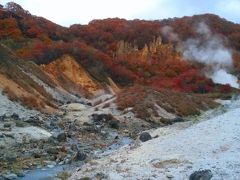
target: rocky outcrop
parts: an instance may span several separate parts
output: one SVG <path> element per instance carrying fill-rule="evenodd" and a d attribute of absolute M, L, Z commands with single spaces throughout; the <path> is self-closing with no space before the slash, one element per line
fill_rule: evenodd
<path fill-rule="evenodd" d="M 12 101 L 18 102 L 24 106 L 31 109 L 36 109 L 47 113 L 56 112 L 56 103 L 51 95 L 37 82 L 29 75 L 32 74 L 36 77 L 45 81 L 50 86 L 54 87 L 54 83 L 43 73 L 37 65 L 31 62 L 21 60 L 8 48 L 0 43 L 0 79 L 1 83 L 0 85 L 0 89 L 3 93 L 5 95 Z"/>
<path fill-rule="evenodd" d="M 128 42 L 122 41 L 124 40 L 118 42 L 117 46 L 116 57 L 119 57 L 127 55 L 130 56 L 138 57 L 143 60 L 147 60 L 149 58 L 153 58 L 158 57 L 158 59 L 162 59 L 164 60 L 178 56 L 172 45 L 168 44 L 162 44 L 162 40 L 160 36 L 156 38 L 153 41 L 148 44 L 144 44 L 146 45 L 141 49 L 140 50 L 136 44 L 132 44 Z"/>
<path fill-rule="evenodd" d="M 213 176 L 212 172 L 210 171 L 212 170 L 198 170 L 200 171 L 196 171 L 190 175 L 189 180 L 211 180 Z"/>
<path fill-rule="evenodd" d="M 119 56 L 126 54 L 131 54 L 129 53 L 137 52 L 138 50 L 137 44 L 136 46 L 135 44 L 133 45 L 130 43 L 126 42 L 123 40 L 122 40 L 118 42 L 117 47 L 116 55 Z"/>
<path fill-rule="evenodd" d="M 100 89 L 101 91 L 101 86 L 94 80 L 91 77 L 87 72 L 86 70 L 85 70 L 76 62 L 74 58 L 68 55 L 65 55 L 60 58 L 46 65 L 41 65 L 41 67 L 57 85 L 70 92 L 75 94 L 82 95 L 95 95 Z"/>
<path fill-rule="evenodd" d="M 162 42 L 161 37 L 157 37 L 151 42 L 147 45 L 146 43 L 144 47 L 145 48 L 139 49 L 138 46 L 135 44 L 134 44 L 121 40 L 117 45 L 117 56 L 120 56 L 125 54 L 138 53 L 142 55 L 142 56 L 146 56 L 151 54 L 156 53 L 160 46 L 162 46 Z"/>

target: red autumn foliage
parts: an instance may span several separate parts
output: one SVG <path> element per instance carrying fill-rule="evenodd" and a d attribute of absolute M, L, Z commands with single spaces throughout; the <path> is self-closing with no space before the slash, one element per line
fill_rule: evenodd
<path fill-rule="evenodd" d="M 230 93 L 231 91 L 231 87 L 228 83 L 227 85 L 221 85 L 220 90 L 221 93 Z"/>
<path fill-rule="evenodd" d="M 201 75 L 197 69 L 191 69 L 187 71 L 172 79 L 168 78 L 160 79 L 156 79 L 154 83 L 153 81 L 153 86 L 156 90 L 165 89 L 167 88 L 170 89 L 178 91 L 188 92 L 203 93 L 207 93 L 212 91 L 214 86 L 213 82 L 202 75 Z"/>
<path fill-rule="evenodd" d="M 124 109 L 129 107 L 133 107 L 137 104 L 138 104 L 144 99 L 146 95 L 146 91 L 144 87 L 136 85 L 128 88 L 126 89 L 128 90 L 121 91 L 118 95 L 116 100 L 118 107 L 120 110 L 124 110 Z"/>
<path fill-rule="evenodd" d="M 11 38 L 15 40 L 17 40 L 22 36 L 21 32 L 18 27 L 16 19 L 15 19 L 11 17 L 10 18 L 0 19 L 0 39 L 7 38 Z"/>
<path fill-rule="evenodd" d="M 100 20 L 94 20 L 87 25 L 73 25 L 69 28 L 62 27 L 43 18 L 32 15 L 20 6 L 14 3 L 9 3 L 6 9 L 0 11 L 0 39 L 3 43 L 10 39 L 14 46 L 13 50 L 22 58 L 33 61 L 38 64 L 46 64 L 60 57 L 65 54 L 70 54 L 76 59 L 78 63 L 84 66 L 92 76 L 99 80 L 103 80 L 110 76 L 116 82 L 121 85 L 126 85 L 138 83 L 151 86 L 158 90 L 164 88 L 170 88 L 178 91 L 204 93 L 211 92 L 214 88 L 214 84 L 200 73 L 201 67 L 196 68 L 196 66 L 182 59 L 179 53 L 177 53 L 173 42 L 167 37 L 163 36 L 161 29 L 165 26 L 170 26 L 179 36 L 179 41 L 185 40 L 197 36 L 194 29 L 196 22 L 204 22 L 209 26 L 212 31 L 220 36 L 228 38 L 230 42 L 224 41 L 228 47 L 232 47 L 234 54 L 234 73 L 240 73 L 240 57 L 238 52 L 240 49 L 240 25 L 229 22 L 215 15 L 208 14 L 189 17 L 176 18 L 158 21 L 133 20 L 129 21 L 119 18 Z M 156 52 L 145 55 L 141 51 L 158 37 L 162 37 L 162 47 Z M 120 41 L 126 42 L 131 46 L 136 46 L 133 52 L 117 55 L 118 46 Z"/>

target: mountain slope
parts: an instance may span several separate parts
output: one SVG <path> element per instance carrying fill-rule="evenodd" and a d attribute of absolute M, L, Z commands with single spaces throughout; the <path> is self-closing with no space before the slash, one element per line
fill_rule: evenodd
<path fill-rule="evenodd" d="M 44 112 L 50 112 L 55 109 L 57 109 L 59 105 L 68 101 L 76 101 L 80 99 L 70 94 L 73 92 L 68 91 L 63 88 L 64 85 L 60 86 L 54 81 L 53 81 L 49 75 L 42 70 L 39 66 L 32 62 L 19 59 L 16 55 L 3 45 L 0 45 L 0 50 L 1 54 L 0 61 L 0 74 L 1 84 L 0 86 L 4 94 L 8 95 L 11 100 L 20 102 L 21 103 L 29 108 L 37 109 Z M 78 73 L 79 69 L 76 69 L 76 73 Z M 88 81 L 91 81 L 90 77 Z"/>
<path fill-rule="evenodd" d="M 0 7 L 0 42 L 10 50 L 13 57 L 8 56 L 1 60 L 3 65 L 2 70 L 2 78 L 3 82 L 10 80 L 21 86 L 22 90 L 21 93 L 14 92 L 13 94 L 17 94 L 17 99 L 25 92 L 39 96 L 38 100 L 33 100 L 37 107 L 43 109 L 46 104 L 55 108 L 59 104 L 79 100 L 75 95 L 91 98 L 98 94 L 99 90 L 104 90 L 112 84 L 124 89 L 134 85 L 143 85 L 157 91 L 164 89 L 168 89 L 186 93 L 201 93 L 199 94 L 214 93 L 223 94 L 236 91 L 226 84 L 220 85 L 213 82 L 209 73 L 213 73 L 212 63 L 201 63 L 187 59 L 184 55 L 184 45 L 189 38 L 204 41 L 204 37 L 201 36 L 196 29 L 196 24 L 203 21 L 212 33 L 212 37 L 219 37 L 221 46 L 229 55 L 229 63 L 234 65 L 225 69 L 227 73 L 235 75 L 235 87 L 238 87 L 237 77 L 240 76 L 240 66 L 239 39 L 238 37 L 240 25 L 229 22 L 217 16 L 209 14 L 158 21 L 133 20 L 129 21 L 119 18 L 100 20 L 95 20 L 86 25 L 74 25 L 69 28 L 65 28 L 43 18 L 32 15 L 26 10 L 16 3 L 8 3 L 5 8 Z M 211 47 L 214 53 L 218 52 L 219 48 Z M 21 59 L 21 61 L 8 61 L 11 59 Z M 9 65 L 12 73 L 5 69 Z M 219 64 L 218 67 L 225 67 L 224 64 Z M 1 49 L 2 53 L 4 54 L 5 49 Z M 15 91 L 16 87 L 9 90 Z M 207 60 L 211 61 L 212 56 Z M 217 59 L 221 62 L 221 57 Z M 6 88 L 6 84 L 1 88 Z M 9 62 L 15 62 L 15 65 Z M 7 88 L 7 94 L 10 94 Z"/>

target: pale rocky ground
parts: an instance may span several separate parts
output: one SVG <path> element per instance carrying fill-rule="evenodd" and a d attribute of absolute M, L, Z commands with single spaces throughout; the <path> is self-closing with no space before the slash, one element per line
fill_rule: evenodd
<path fill-rule="evenodd" d="M 0 131 L 0 135 L 4 135 L 6 137 L 4 138 L 0 138 L 0 147 L 12 147 L 17 143 L 21 144 L 22 143 L 26 143 L 32 141 L 48 140 L 52 135 L 51 133 L 41 128 L 32 126 L 27 126 L 29 127 L 14 127 L 10 130 L 12 131 L 4 131 L 6 132 Z M 0 128 L 2 128 L 1 125 Z M 23 142 L 24 141 L 26 142 Z"/>
<path fill-rule="evenodd" d="M 65 104 L 60 108 L 63 113 L 56 115 L 45 115 L 38 112 L 29 110 L 16 103 L 11 101 L 5 96 L 1 94 L 0 112 L 1 110 L 0 123 L 0 177 L 14 177 L 25 175 L 28 179 L 28 170 L 51 168 L 55 167 L 60 170 L 59 166 L 87 162 L 91 159 L 97 157 L 104 152 L 110 153 L 123 145 L 131 143 L 133 137 L 136 138 L 141 131 L 152 128 L 151 124 L 134 117 L 134 114 L 130 112 L 130 109 L 124 112 L 117 110 L 116 106 L 113 102 L 116 98 L 110 94 L 106 94 L 89 101 L 89 105 L 78 103 Z M 49 173 L 54 176 L 55 170 Z M 36 172 L 43 176 L 44 172 L 43 170 L 43 174 Z M 34 177 L 39 175 L 34 174 Z M 111 118 L 107 120 L 104 118 Z M 93 116 L 95 114 L 95 120 Z"/>
<path fill-rule="evenodd" d="M 221 108 L 214 111 L 209 111 L 193 122 L 184 123 L 180 123 L 170 126 L 149 131 L 152 136 L 159 136 L 145 143 L 135 143 L 135 145 L 127 146 L 108 156 L 103 156 L 101 159 L 92 161 L 77 170 L 70 179 L 78 179 L 86 177 L 93 179 L 97 179 L 100 175 L 104 179 L 178 179 L 188 179 L 191 173 L 200 169 L 208 169 L 212 171 L 213 175 L 213 179 L 222 179 L 235 180 L 239 179 L 240 173 L 240 118 L 240 101 L 239 100 L 229 103 L 228 101 L 224 108 Z"/>
<path fill-rule="evenodd" d="M 0 116 L 5 115 L 3 114 L 8 115 L 12 115 L 14 113 L 18 114 L 20 118 L 21 117 L 25 117 L 25 118 L 39 114 L 39 112 L 35 110 L 30 110 L 24 107 L 18 103 L 10 101 L 6 96 L 2 95 L 1 91 L 0 93 Z"/>

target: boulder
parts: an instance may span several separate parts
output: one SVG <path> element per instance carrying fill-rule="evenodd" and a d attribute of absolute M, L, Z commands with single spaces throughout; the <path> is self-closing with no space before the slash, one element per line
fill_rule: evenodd
<path fill-rule="evenodd" d="M 92 118 L 94 122 L 111 121 L 110 120 L 114 119 L 114 117 L 110 114 L 92 114 Z"/>
<path fill-rule="evenodd" d="M 11 128 L 12 124 L 10 123 L 4 123 L 3 127 L 6 128 Z"/>
<path fill-rule="evenodd" d="M 4 121 L 6 117 L 6 115 L 2 115 L 1 117 L 0 115 L 0 121 Z"/>
<path fill-rule="evenodd" d="M 35 158 L 41 158 L 42 155 L 40 151 L 36 151 L 32 153 L 32 156 Z"/>
<path fill-rule="evenodd" d="M 12 129 L 11 133 L 8 133 L 8 135 L 14 136 L 12 137 L 19 143 L 36 142 L 36 143 L 40 141 L 41 140 L 47 140 L 53 135 L 44 129 L 38 127 L 30 126 L 28 127 L 16 127 L 13 129 Z M 6 136 L 7 133 L 5 133 Z"/>
<path fill-rule="evenodd" d="M 18 178 L 18 176 L 16 174 L 12 173 L 8 174 L 3 176 L 3 177 L 8 180 L 14 180 Z"/>
<path fill-rule="evenodd" d="M 59 142 L 63 142 L 66 141 L 66 133 L 63 131 L 59 131 L 61 132 L 57 132 L 53 133 L 53 137 L 59 141 Z"/>
<path fill-rule="evenodd" d="M 7 154 L 5 154 L 4 157 L 5 161 L 9 162 L 10 163 L 16 162 L 17 160 L 17 156 L 15 154 L 11 153 Z"/>
<path fill-rule="evenodd" d="M 108 176 L 105 174 L 101 172 L 100 172 L 96 174 L 95 177 L 97 179 L 101 180 L 108 179 Z"/>
<path fill-rule="evenodd" d="M 68 111 L 83 111 L 87 109 L 89 107 L 83 104 L 78 103 L 74 103 L 68 102 L 70 103 L 63 106 L 61 107 L 64 109 Z"/>
<path fill-rule="evenodd" d="M 16 171 L 16 175 L 19 177 L 24 177 L 25 175 L 26 174 L 22 171 L 18 171 L 17 173 Z"/>
<path fill-rule="evenodd" d="M 76 151 L 78 152 L 74 155 L 73 160 L 78 161 L 84 161 L 87 157 L 88 156 L 84 153 L 80 151 Z"/>
<path fill-rule="evenodd" d="M 211 171 L 212 170 L 198 170 L 200 171 L 196 171 L 190 175 L 189 180 L 212 180 L 210 179 L 214 176 L 213 175 Z"/>
<path fill-rule="evenodd" d="M 119 121 L 115 120 L 113 120 L 109 122 L 109 124 L 110 128 L 117 129 L 119 129 Z"/>
<path fill-rule="evenodd" d="M 144 132 L 140 134 L 139 139 L 143 142 L 145 142 L 152 139 L 151 135 L 147 132 Z"/>
<path fill-rule="evenodd" d="M 19 120 L 17 121 L 16 122 L 16 127 L 24 127 L 25 126 L 24 122 L 23 122 Z"/>
<path fill-rule="evenodd" d="M 58 149 L 54 147 L 51 147 L 47 149 L 47 153 L 52 154 L 58 154 L 59 152 L 59 150 Z"/>
<path fill-rule="evenodd" d="M 15 113 L 14 112 L 11 116 L 11 118 L 15 120 L 19 120 L 19 115 Z"/>
<path fill-rule="evenodd" d="M 185 120 L 184 119 L 180 117 L 176 117 L 176 118 L 170 120 L 170 123 L 173 124 L 179 122 L 184 122 Z"/>
<path fill-rule="evenodd" d="M 41 118 L 40 118 L 36 116 L 32 116 L 28 119 L 24 121 L 34 126 L 41 126 L 42 122 L 43 123 Z"/>

